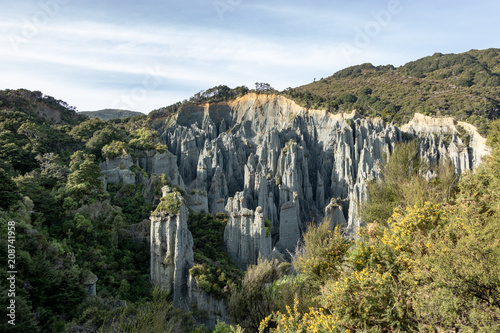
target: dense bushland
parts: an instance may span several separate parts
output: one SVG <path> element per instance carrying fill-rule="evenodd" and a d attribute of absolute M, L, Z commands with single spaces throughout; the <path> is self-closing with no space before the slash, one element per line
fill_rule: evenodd
<path fill-rule="evenodd" d="M 146 236 L 149 226 L 141 222 L 149 216 L 153 203 L 144 201 L 142 188 L 131 186 L 112 186 L 105 190 L 101 181 L 99 164 L 111 150 L 112 143 L 120 139 L 132 153 L 134 145 L 157 148 L 154 142 L 154 133 L 147 129 L 144 116 L 112 123 L 80 117 L 63 102 L 41 94 L 21 90 L 0 92 L 0 187 L 1 257 L 7 259 L 7 221 L 15 221 L 15 239 L 12 243 L 16 249 L 16 292 L 16 327 L 9 326 L 2 320 L 2 331 L 60 332 L 79 326 L 95 329 L 103 322 L 99 320 L 110 315 L 114 307 L 108 304 L 124 302 L 141 304 L 153 298 L 148 274 L 149 248 Z M 97 299 L 89 303 L 82 284 L 89 275 L 97 275 Z M 1 299 L 7 301 L 7 277 L 4 270 L 1 274 Z M 97 306 L 101 311 L 91 310 Z M 5 306 L 2 311 L 5 318 Z"/>

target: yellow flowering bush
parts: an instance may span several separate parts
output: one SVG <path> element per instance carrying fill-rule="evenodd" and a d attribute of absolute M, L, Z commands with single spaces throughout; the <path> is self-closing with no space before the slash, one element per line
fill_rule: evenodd
<path fill-rule="evenodd" d="M 261 323 L 259 327 L 259 332 L 264 332 L 269 331 L 279 333 L 295 333 L 299 332 L 308 333 L 319 333 L 342 332 L 346 331 L 337 325 L 337 318 L 335 317 L 326 310 L 322 308 L 311 308 L 308 312 L 301 314 L 298 309 L 299 307 L 299 301 L 295 298 L 293 307 L 287 306 L 286 309 L 286 313 L 278 312 L 265 318 Z"/>
<path fill-rule="evenodd" d="M 341 278 L 337 280 L 329 280 L 323 288 L 320 300 L 320 304 L 331 312 L 336 318 L 340 318 L 339 323 L 344 327 L 352 330 L 375 331 L 407 330 L 407 308 L 405 291 L 395 277 L 388 272 L 380 273 L 367 268 L 360 271 L 356 271 L 351 274 L 346 274 Z"/>
<path fill-rule="evenodd" d="M 408 208 L 404 211 L 396 210 L 384 228 L 377 223 L 362 229 L 360 233 L 360 237 L 355 246 L 349 251 L 348 263 L 352 270 L 343 274 L 337 279 L 331 279 L 326 282 L 319 297 L 320 305 L 329 310 L 331 314 L 339 318 L 338 323 L 348 329 L 374 332 L 379 331 L 406 331 L 416 329 L 415 323 L 411 319 L 413 312 L 410 300 L 410 296 L 415 288 L 416 259 L 418 255 L 425 254 L 431 241 L 436 239 L 438 233 L 448 221 L 448 216 L 446 212 L 441 206 L 426 202 L 425 205 Z"/>
<path fill-rule="evenodd" d="M 456 199 L 456 205 L 450 207 L 446 210 L 447 222 L 443 227 L 436 231 L 437 236 L 426 244 L 427 251 L 418 253 L 415 260 L 418 264 L 413 275 L 414 281 L 418 281 L 411 300 L 415 315 L 415 321 L 418 321 L 422 330 L 434 329 L 485 332 L 498 331 L 500 319 L 500 238 L 500 217 L 498 213 L 498 197 L 495 185 L 496 180 L 488 173 L 480 169 L 477 173 L 465 175 L 460 185 L 460 192 Z"/>

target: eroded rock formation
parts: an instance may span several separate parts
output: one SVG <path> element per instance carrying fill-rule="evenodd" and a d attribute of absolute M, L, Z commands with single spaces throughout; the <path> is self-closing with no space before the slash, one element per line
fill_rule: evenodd
<path fill-rule="evenodd" d="M 308 223 L 326 218 L 330 219 L 332 226 L 339 225 L 346 236 L 353 237 L 362 223 L 357 214 L 357 203 L 367 200 L 367 181 L 379 177 L 381 166 L 390 155 L 397 143 L 410 137 L 419 138 L 422 157 L 431 164 L 449 158 L 458 173 L 475 167 L 488 152 L 484 140 L 471 125 L 445 118 L 435 119 L 418 114 L 410 123 L 400 128 L 377 119 L 364 119 L 354 111 L 350 114 L 332 114 L 325 111 L 306 109 L 279 95 L 249 94 L 231 101 L 182 106 L 177 114 L 163 121 L 155 119 L 155 129 L 161 133 L 161 141 L 167 145 L 168 151 L 164 153 L 150 152 L 139 154 L 136 162 L 126 155 L 115 161 L 107 161 L 101 166 L 107 182 L 133 182 L 134 178 L 127 172 L 132 164 L 141 167 L 148 175 L 165 174 L 170 183 L 186 191 L 185 199 L 190 208 L 197 211 L 225 212 L 229 219 L 225 234 L 226 248 L 233 259 L 242 266 L 255 263 L 259 256 L 265 256 L 275 250 L 285 253 L 294 249 Z M 272 223 L 267 236 L 263 222 L 267 219 Z M 140 182 L 140 175 L 135 174 L 135 183 Z"/>
<path fill-rule="evenodd" d="M 205 316 L 197 319 L 200 323 L 213 328 L 218 320 L 229 321 L 225 299 L 216 299 L 202 290 L 198 285 L 194 277 L 189 273 L 189 269 L 193 266 L 194 260 L 192 235 L 188 228 L 188 209 L 180 193 L 171 191 L 170 187 L 164 186 L 162 200 L 150 218 L 151 222 L 150 242 L 151 248 L 151 280 L 153 284 L 162 288 L 172 296 L 174 306 L 189 311 L 205 312 Z"/>
<path fill-rule="evenodd" d="M 165 289 L 169 293 L 173 295 L 174 306 L 190 311 L 187 299 L 188 294 L 187 283 L 189 276 L 189 270 L 193 265 L 193 239 L 187 225 L 188 215 L 188 210 L 182 197 L 176 192 L 165 193 L 162 202 L 150 217 L 151 223 L 150 241 L 151 251 L 151 279 L 154 284 Z M 175 209 L 167 209 L 170 207 L 175 207 Z M 168 201 L 166 205 L 163 204 Z"/>
<path fill-rule="evenodd" d="M 228 220 L 224 235 L 224 240 L 226 245 L 226 249 L 229 255 L 241 268 L 245 269 L 248 265 L 255 264 L 260 257 L 266 257 L 270 255 L 272 250 L 270 233 L 266 235 L 264 216 L 263 218 L 262 207 L 258 206 L 255 211 L 249 209 L 245 207 L 246 201 L 244 192 L 237 192 L 234 198 L 229 198 L 226 209 Z"/>
<path fill-rule="evenodd" d="M 450 159 L 457 173 L 475 167 L 488 152 L 484 140 L 471 125 L 444 118 L 436 120 L 419 114 L 408 124 L 400 128 L 377 119 L 364 119 L 356 113 L 334 115 L 325 111 L 308 110 L 281 96 L 249 94 L 233 101 L 199 105 L 185 105 L 174 115 L 162 122 L 156 117 L 154 126 L 161 134 L 161 141 L 167 145 L 169 151 L 162 153 L 152 151 L 135 153 L 136 159 L 127 154 L 101 164 L 105 183 L 145 184 L 144 197 L 154 198 L 156 176 L 164 175 L 167 182 L 185 194 L 165 191 L 163 200 L 176 200 L 178 209 L 167 211 L 160 206 L 151 217 L 151 277 L 153 282 L 172 293 L 175 305 L 186 310 L 200 309 L 208 314 L 206 324 L 213 327 L 217 318 L 228 318 L 224 301 L 215 299 L 200 289 L 189 271 L 193 264 L 193 240 L 187 226 L 188 209 L 218 213 L 225 212 L 228 218 L 224 236 L 226 250 L 235 263 L 243 268 L 256 263 L 260 257 L 282 257 L 294 251 L 307 224 L 325 218 L 329 221 L 332 229 L 338 226 L 346 237 L 353 237 L 362 223 L 357 214 L 358 203 L 367 200 L 367 182 L 380 176 L 381 166 L 393 151 L 397 143 L 409 138 L 417 138 L 420 143 L 420 155 L 429 163 L 437 163 L 445 158 Z"/>

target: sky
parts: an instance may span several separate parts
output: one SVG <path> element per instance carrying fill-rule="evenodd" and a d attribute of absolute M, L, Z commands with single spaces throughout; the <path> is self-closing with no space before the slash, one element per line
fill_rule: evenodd
<path fill-rule="evenodd" d="M 266 0 L 133 0 L 110 1 L 80 0 L 0 0 L 0 89 L 24 89 L 37 90 L 66 102 L 80 111 L 90 111 L 108 108 L 133 110 L 145 113 L 189 98 L 199 91 L 223 84 L 232 88 L 241 85 L 254 88 L 256 82 L 266 82 L 278 90 L 300 86 L 328 76 L 346 67 L 368 62 L 377 65 L 391 64 L 397 66 L 436 53 L 459 53 L 474 49 L 499 48 L 500 42 L 497 25 L 500 1 L 424 0 L 332 0 L 326 1 Z"/>

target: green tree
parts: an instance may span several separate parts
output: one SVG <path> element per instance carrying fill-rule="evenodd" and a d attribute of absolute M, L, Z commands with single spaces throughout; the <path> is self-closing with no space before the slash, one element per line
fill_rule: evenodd
<path fill-rule="evenodd" d="M 66 187 L 67 192 L 78 200 L 95 200 L 97 195 L 104 193 L 104 190 L 102 182 L 99 178 L 101 175 L 99 167 L 96 163 L 94 155 L 90 154 L 86 154 L 80 151 L 76 151 L 71 157 L 70 168 L 72 171 L 68 176 Z"/>
<path fill-rule="evenodd" d="M 115 140 L 110 143 L 106 145 L 102 148 L 102 155 L 106 158 L 112 159 L 119 156 L 127 154 L 128 150 L 128 148 L 126 144 L 122 141 L 117 141 Z"/>
<path fill-rule="evenodd" d="M 64 324 L 63 317 L 70 319 L 75 318 L 77 306 L 82 302 L 85 297 L 85 292 L 79 282 L 78 276 L 68 270 L 59 271 L 49 262 L 43 254 L 34 257 L 26 269 L 26 273 L 29 277 L 29 282 L 32 288 L 30 292 L 30 298 L 34 310 L 39 312 L 41 326 L 45 332 L 54 332 L 61 331 L 56 327 L 60 327 L 60 320 Z"/>
<path fill-rule="evenodd" d="M 2 316 L 2 321 L 0 321 L 0 331 L 5 332 L 22 333 L 29 332 L 36 333 L 40 331 L 40 329 L 37 325 L 31 306 L 27 298 L 22 291 L 17 291 L 15 299 L 15 316 L 14 325 L 9 324 L 10 317 L 8 317 L 10 310 L 6 307 L 8 307 L 12 298 L 8 297 L 8 292 L 9 288 L 2 283 L 2 290 L 0 293 L 0 302 L 4 305 L 1 312 Z M 7 279 L 2 273 L 2 280 Z M 21 289 L 21 286 L 17 287 Z"/>
<path fill-rule="evenodd" d="M 9 176 L 4 169 L 0 168 L 0 208 L 6 210 L 7 210 L 14 204 L 21 199 L 21 195 L 19 193 L 19 189 L 15 183 Z"/>
<path fill-rule="evenodd" d="M 72 128 L 69 134 L 74 138 L 83 141 L 87 141 L 93 136 L 95 132 L 105 127 L 105 122 L 97 118 L 89 119 L 80 123 Z"/>
<path fill-rule="evenodd" d="M 57 223 L 59 219 L 59 207 L 57 198 L 51 188 L 46 188 L 40 184 L 40 175 L 38 171 L 33 171 L 24 175 L 14 178 L 15 183 L 19 189 L 19 193 L 30 198 L 34 204 L 34 211 L 37 215 L 50 223 Z"/>
<path fill-rule="evenodd" d="M 132 132 L 133 138 L 129 143 L 131 147 L 135 149 L 148 150 L 154 149 L 155 145 L 155 141 L 160 135 L 158 131 L 146 128 L 140 128 Z"/>
<path fill-rule="evenodd" d="M 95 162 L 95 157 L 92 155 L 85 155 L 84 159 L 72 173 L 68 177 L 68 186 L 77 186 L 80 184 L 88 183 L 92 187 L 100 187 L 103 183 L 97 178 L 101 175 L 99 167 Z M 72 164 L 74 167 L 77 164 Z M 73 163 L 73 157 L 72 160 Z"/>
<path fill-rule="evenodd" d="M 121 141 L 125 140 L 125 135 L 122 131 L 115 127 L 108 125 L 101 129 L 96 131 L 93 135 L 85 144 L 86 150 L 95 156 L 100 157 L 101 153 L 103 147 L 115 141 Z"/>
<path fill-rule="evenodd" d="M 54 187 L 58 182 L 62 182 L 64 181 L 69 172 L 68 168 L 64 166 L 59 155 L 52 153 L 47 153 L 42 155 L 38 155 L 34 158 L 40 163 L 40 181 L 41 185 L 48 187 Z"/>

